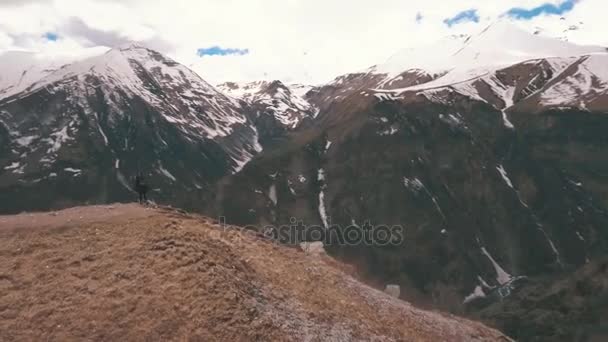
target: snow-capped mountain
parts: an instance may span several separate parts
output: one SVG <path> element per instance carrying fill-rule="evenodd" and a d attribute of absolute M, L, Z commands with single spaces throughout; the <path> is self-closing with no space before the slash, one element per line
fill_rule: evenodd
<path fill-rule="evenodd" d="M 0 140 L 2 144 L 0 159 L 3 183 L 15 191 L 26 193 L 25 189 L 94 182 L 97 187 L 106 184 L 103 196 L 117 199 L 129 196 L 129 177 L 139 172 L 147 173 L 157 185 L 167 184 L 161 197 L 171 198 L 178 189 L 197 190 L 226 174 L 238 171 L 256 154 L 261 151 L 257 130 L 248 117 L 248 108 L 243 108 L 239 102 L 221 93 L 187 68 L 155 51 L 136 45 L 129 45 L 110 50 L 104 54 L 66 65 L 56 70 L 45 69 L 37 80 L 28 80 L 29 84 L 24 89 L 8 88 L 0 102 Z M 90 192 L 83 197 L 99 200 L 99 194 Z M 76 193 L 66 197 L 79 198 L 78 191 L 83 189 L 75 189 Z"/>
<path fill-rule="evenodd" d="M 373 67 L 372 71 L 376 73 L 385 73 L 390 75 L 412 68 L 418 68 L 434 74 L 449 72 L 462 74 L 467 70 L 504 67 L 528 60 L 541 58 L 556 57 L 569 57 L 595 53 L 605 53 L 606 48 L 598 46 L 582 46 L 557 40 L 549 37 L 532 34 L 506 21 L 498 21 L 488 26 L 476 35 L 448 37 L 430 46 L 416 49 L 407 49 L 390 58 L 386 63 Z"/>
<path fill-rule="evenodd" d="M 25 97 L 41 89 L 58 84 L 69 86 L 74 93 L 74 97 L 85 97 L 90 90 L 98 88 L 111 96 L 123 91 L 131 96 L 136 96 L 153 105 L 161 106 L 166 105 L 173 109 L 172 113 L 162 114 L 167 121 L 177 124 L 186 135 L 201 136 L 208 138 L 222 137 L 231 134 L 233 124 L 242 124 L 246 122 L 245 117 L 239 112 L 238 103 L 223 95 L 189 69 L 167 58 L 156 52 L 137 45 L 129 45 L 111 50 L 105 54 L 74 63 L 57 70 L 46 70 L 47 75 L 39 73 L 43 77 L 33 82 L 18 94 L 5 96 L 6 102 Z M 162 87 L 162 94 L 155 92 L 155 87 Z M 109 103 L 110 110 L 114 110 L 113 103 Z M 91 82 L 92 78 L 99 83 Z M 204 116 L 196 115 L 205 112 Z"/>
<path fill-rule="evenodd" d="M 404 49 L 392 56 L 384 63 L 373 66 L 361 72 L 340 76 L 330 83 L 314 89 L 309 93 L 311 102 L 325 108 L 328 102 L 338 101 L 354 94 L 365 94 L 368 89 L 376 89 L 381 94 L 385 90 L 396 90 L 387 94 L 398 95 L 406 91 L 423 91 L 430 94 L 437 93 L 440 88 L 453 88 L 460 92 L 494 104 L 496 98 L 501 99 L 503 110 L 506 102 L 512 106 L 512 98 L 505 98 L 505 93 L 512 87 L 530 90 L 529 84 L 522 84 L 520 79 L 501 82 L 498 72 L 509 78 L 509 72 L 517 73 L 521 65 L 545 64 L 542 72 L 551 73 L 551 77 L 539 75 L 546 83 L 563 72 L 571 72 L 581 63 L 583 68 L 589 63 L 593 63 L 594 70 L 590 70 L 600 87 L 605 82 L 603 65 L 599 60 L 608 55 L 606 47 L 597 46 L 584 46 L 526 31 L 507 21 L 499 21 L 494 23 L 475 35 L 457 35 L 447 37 L 437 42 L 423 46 Z M 584 80 L 580 90 L 572 90 L 565 98 L 570 100 L 560 103 L 553 101 L 546 102 L 553 106 L 572 105 L 571 98 L 587 91 Z M 486 91 L 476 88 L 493 88 L 491 95 L 483 95 Z M 582 63 L 581 58 L 586 59 L 592 54 L 591 62 Z M 528 82 L 537 82 L 539 78 L 528 78 Z M 579 74 L 575 79 L 590 79 Z"/>
<path fill-rule="evenodd" d="M 389 91 L 378 89 L 376 94 L 393 98 L 411 93 L 425 96 L 436 101 L 446 102 L 453 92 L 487 103 L 502 111 L 505 125 L 512 128 L 506 112 L 520 110 L 537 111 L 550 108 L 571 107 L 587 110 L 604 110 L 608 99 L 608 74 L 606 66 L 608 62 L 608 52 L 606 48 L 597 46 L 583 46 L 559 40 L 531 34 L 505 22 L 498 22 L 490 26 L 477 35 L 467 38 L 460 48 L 451 47 L 434 61 L 429 61 L 426 68 L 442 75 L 428 82 Z M 387 67 L 375 69 L 387 71 Z M 408 63 L 405 58 L 403 66 Z M 393 68 L 396 63 L 391 63 Z"/>
<path fill-rule="evenodd" d="M 590 54 L 581 56 L 533 59 L 504 68 L 491 70 L 482 75 L 472 74 L 470 78 L 463 80 L 456 78 L 441 78 L 423 85 L 392 91 L 395 95 L 410 92 L 430 97 L 438 101 L 445 101 L 445 94 L 454 91 L 480 101 L 488 103 L 500 110 L 525 110 L 536 112 L 552 108 L 575 108 L 598 111 L 605 110 L 608 97 L 608 74 L 606 66 L 608 62 L 608 54 Z"/>
<path fill-rule="evenodd" d="M 265 112 L 273 116 L 283 125 L 289 129 L 295 129 L 305 118 L 314 118 L 317 112 L 316 108 L 306 101 L 303 97 L 312 87 L 301 85 L 288 86 L 277 80 L 273 81 L 260 81 L 242 84 L 233 82 L 229 82 L 218 85 L 218 89 L 235 98 L 240 99 L 255 107 L 258 111 Z"/>

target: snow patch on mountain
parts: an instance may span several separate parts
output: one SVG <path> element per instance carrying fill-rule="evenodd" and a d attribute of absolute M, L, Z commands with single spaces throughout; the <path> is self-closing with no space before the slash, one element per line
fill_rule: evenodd
<path fill-rule="evenodd" d="M 608 88 L 608 54 L 597 54 L 587 56 L 579 63 L 575 65 L 576 69 L 573 73 L 544 91 L 541 95 L 541 103 L 547 106 L 561 106 L 565 105 L 576 106 L 586 108 L 585 102 L 592 100 L 599 95 L 605 95 Z"/>
<path fill-rule="evenodd" d="M 490 254 L 485 247 L 481 247 L 481 250 L 484 255 L 488 258 L 494 267 L 496 274 L 498 283 L 501 285 L 507 284 L 512 278 L 512 276 L 503 269 L 495 260 Z"/>
<path fill-rule="evenodd" d="M 232 159 L 235 164 L 233 168 L 233 173 L 237 173 L 241 171 L 249 161 L 251 161 L 255 156 L 263 151 L 263 148 L 259 142 L 259 134 L 256 128 L 252 126 L 253 135 L 249 145 L 236 151 L 237 152 L 230 153 Z"/>
<path fill-rule="evenodd" d="M 413 192 L 417 194 L 419 192 L 424 188 L 424 184 L 417 178 L 412 178 L 412 179 L 405 177 L 403 177 L 403 183 L 406 188 Z"/>
<path fill-rule="evenodd" d="M 21 146 L 22 147 L 26 147 L 30 145 L 35 139 L 39 138 L 38 136 L 34 135 L 30 136 L 25 136 L 15 139 L 15 142 Z"/>
<path fill-rule="evenodd" d="M 279 81 L 258 81 L 254 82 L 242 84 L 233 82 L 229 82 L 218 85 L 219 90 L 230 96 L 244 101 L 250 104 L 260 106 L 271 112 L 278 121 L 283 125 L 291 129 L 296 128 L 305 117 L 315 117 L 318 110 L 302 97 L 313 87 L 302 85 L 296 85 L 288 86 Z"/>
<path fill-rule="evenodd" d="M 82 172 L 82 170 L 73 168 L 71 168 L 67 167 L 69 168 L 64 168 L 64 170 L 71 173 L 78 174 Z"/>
<path fill-rule="evenodd" d="M 326 209 L 325 198 L 325 194 L 324 190 L 328 187 L 325 182 L 326 178 L 324 169 L 320 168 L 318 171 L 317 179 L 321 184 L 319 193 L 318 198 L 319 196 L 319 204 L 318 211 L 323 224 L 324 228 L 329 229 L 329 221 Z"/>
<path fill-rule="evenodd" d="M 486 295 L 484 291 L 483 290 L 482 286 L 478 285 L 477 285 L 471 294 L 465 297 L 463 304 L 466 304 L 476 299 L 486 297 Z"/>
<path fill-rule="evenodd" d="M 505 182 L 510 188 L 514 189 L 514 187 L 509 177 L 508 176 L 506 171 L 502 165 L 498 165 L 496 168 L 499 173 Z"/>
<path fill-rule="evenodd" d="M 276 187 L 276 185 L 274 184 L 272 184 L 269 189 L 268 195 L 270 199 L 274 206 L 276 206 L 278 202 Z"/>
<path fill-rule="evenodd" d="M 58 152 L 62 145 L 71 139 L 68 132 L 68 127 L 67 125 L 59 130 L 50 134 L 51 138 L 46 140 L 50 145 L 49 149 L 47 150 L 47 154 L 54 154 Z"/>

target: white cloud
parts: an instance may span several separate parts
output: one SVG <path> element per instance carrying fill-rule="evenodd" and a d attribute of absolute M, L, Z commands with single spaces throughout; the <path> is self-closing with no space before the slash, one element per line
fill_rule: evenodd
<path fill-rule="evenodd" d="M 548 0 L 489 0 L 481 2 L 476 0 L 432 0 L 420 1 L 386 0 L 375 2 L 364 0 L 339 1 L 335 0 L 114 0 L 32 0 L 28 1 L 0 0 L 0 51 L 11 49 L 40 51 L 46 54 L 78 55 L 95 46 L 99 49 L 131 40 L 140 41 L 192 67 L 204 78 L 212 82 L 231 80 L 240 81 L 267 78 L 313 83 L 326 81 L 337 75 L 362 69 L 383 61 L 402 48 L 435 40 L 448 34 L 477 30 L 513 7 L 534 7 Z M 567 16 L 569 21 L 585 21 L 585 31 L 572 36 L 584 43 L 608 43 L 603 34 L 608 26 L 601 16 L 606 6 L 602 0 L 582 0 Z M 196 49 L 216 45 L 226 48 L 250 49 L 250 54 L 243 56 L 206 56 L 201 58 L 196 55 Z M 467 23 L 448 28 L 442 21 L 466 9 L 477 9 L 481 23 Z M 557 32 L 563 25 L 557 16 L 536 18 L 522 24 L 531 27 L 539 24 Z M 60 38 L 55 42 L 48 42 L 42 36 L 47 32 L 56 32 Z M 423 17 L 420 23 L 415 22 L 418 12 Z"/>
<path fill-rule="evenodd" d="M 13 45 L 13 39 L 7 34 L 3 32 L 0 32 L 0 50 L 7 49 Z"/>

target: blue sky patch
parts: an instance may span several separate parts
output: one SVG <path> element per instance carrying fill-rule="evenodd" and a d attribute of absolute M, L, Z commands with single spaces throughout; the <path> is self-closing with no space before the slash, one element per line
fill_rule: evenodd
<path fill-rule="evenodd" d="M 249 49 L 241 49 L 227 48 L 223 48 L 219 46 L 213 46 L 208 48 L 199 48 L 197 51 L 197 55 L 201 57 L 206 56 L 216 56 L 237 55 L 241 55 L 239 56 L 245 55 L 249 53 Z"/>
<path fill-rule="evenodd" d="M 443 21 L 448 27 L 452 27 L 454 25 L 466 22 L 475 22 L 475 23 L 479 22 L 479 16 L 476 9 L 472 9 L 464 11 L 463 11 L 457 14 L 453 17 L 451 18 L 447 18 Z"/>
<path fill-rule="evenodd" d="M 530 19 L 543 14 L 548 15 L 559 15 L 563 14 L 572 10 L 578 1 L 579 0 L 566 0 L 558 4 L 546 3 L 537 7 L 532 8 L 528 9 L 522 8 L 513 8 L 509 10 L 506 14 L 508 16 L 517 19 Z"/>
<path fill-rule="evenodd" d="M 43 37 L 49 41 L 56 41 L 60 38 L 59 37 L 56 33 L 50 32 L 46 32 Z"/>

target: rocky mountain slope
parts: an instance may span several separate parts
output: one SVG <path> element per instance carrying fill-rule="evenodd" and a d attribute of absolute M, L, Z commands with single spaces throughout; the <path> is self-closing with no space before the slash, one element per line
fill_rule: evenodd
<path fill-rule="evenodd" d="M 135 205 L 114 205 L 91 207 L 79 207 L 57 212 L 0 217 L 0 339 L 5 340 L 109 340 L 117 339 L 140 340 L 246 341 L 257 340 L 290 341 L 350 341 L 354 340 L 401 341 L 509 341 L 502 334 L 481 324 L 441 313 L 419 310 L 406 303 L 365 285 L 337 268 L 339 264 L 324 255 L 308 255 L 297 249 L 278 245 L 259 236 L 243 233 L 236 227 L 222 227 L 208 219 L 167 210 L 147 208 Z"/>
<path fill-rule="evenodd" d="M 275 81 L 260 81 L 242 84 L 231 82 L 218 85 L 218 90 L 244 102 L 251 108 L 253 115 L 252 119 L 260 134 L 260 143 L 269 147 L 279 146 L 286 141 L 290 133 L 297 128 L 309 126 L 319 113 L 319 109 L 309 103 L 304 97 L 311 87 L 300 85 L 286 85 L 276 79 Z"/>
<path fill-rule="evenodd" d="M 363 73 L 341 76 L 335 82 L 311 90 L 304 96 L 321 110 L 313 127 L 300 130 L 280 150 L 259 157 L 238 174 L 225 178 L 210 197 L 206 211 L 244 225 L 289 225 L 293 216 L 307 225 L 346 230 L 350 226 L 363 226 L 367 220 L 373 225 L 404 225 L 406 238 L 399 245 L 341 244 L 325 241 L 331 254 L 357 266 L 373 284 L 400 284 L 405 300 L 486 319 L 513 337 L 528 340 L 570 340 L 584 336 L 586 327 L 601 316 L 601 310 L 579 315 L 573 302 L 601 300 L 604 292 L 582 294 L 571 288 L 576 282 L 565 282 L 580 269 L 597 267 L 608 251 L 608 237 L 604 229 L 608 224 L 608 168 L 607 149 L 608 107 L 605 101 L 608 80 L 604 61 L 608 56 L 604 47 L 582 46 L 534 35 L 498 22 L 474 37 L 452 37 L 454 44 L 440 44 L 446 48 L 429 60 L 413 58 L 425 54 L 413 51 L 400 54 L 385 66 L 376 66 Z M 570 308 L 559 312 L 535 311 L 529 304 L 540 299 L 538 293 L 553 281 L 562 281 L 564 297 L 551 296 L 555 306 Z M 508 308 L 512 316 L 497 308 Z M 391 79 L 404 83 L 391 85 Z"/>
<path fill-rule="evenodd" d="M 100 202 L 132 198 L 129 179 L 139 172 L 152 179 L 156 198 L 190 207 L 200 191 L 224 175 L 236 172 L 262 149 L 256 128 L 249 118 L 249 108 L 219 92 L 190 70 L 152 50 L 136 45 L 130 45 L 111 50 L 107 53 L 39 74 L 41 78 L 19 87 L 5 88 L 0 99 L 0 180 L 2 212 L 20 211 L 25 207 L 38 208 L 90 201 Z M 11 201 L 16 195 L 20 201 Z M 189 195 L 177 197 L 177 193 Z"/>
<path fill-rule="evenodd" d="M 267 111 L 288 129 L 295 129 L 301 124 L 303 120 L 314 118 L 319 111 L 306 101 L 303 97 L 312 87 L 300 85 L 294 85 L 288 86 L 277 80 L 271 82 L 267 81 L 261 81 L 243 84 L 231 82 L 225 83 L 218 85 L 218 90 L 256 106 L 263 112 Z"/>

